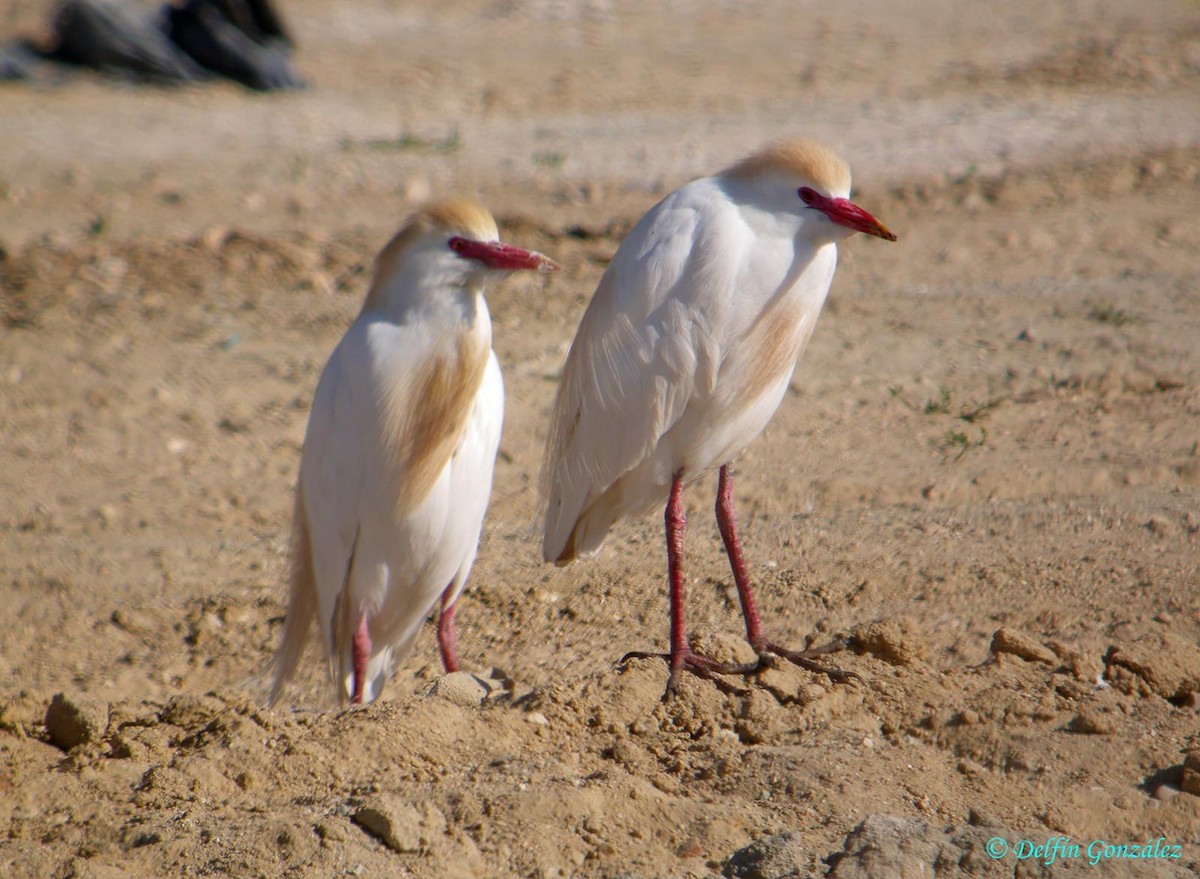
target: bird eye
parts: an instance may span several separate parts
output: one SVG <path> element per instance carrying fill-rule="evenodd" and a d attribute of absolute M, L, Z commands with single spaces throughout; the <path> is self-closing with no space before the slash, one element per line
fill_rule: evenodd
<path fill-rule="evenodd" d="M 817 193 L 812 189 L 808 187 L 801 187 L 798 191 L 799 197 L 803 200 L 806 205 L 812 205 L 817 199 Z"/>
<path fill-rule="evenodd" d="M 449 242 L 450 248 L 456 252 L 461 253 L 465 251 L 468 245 L 466 239 L 457 236 L 451 238 Z"/>

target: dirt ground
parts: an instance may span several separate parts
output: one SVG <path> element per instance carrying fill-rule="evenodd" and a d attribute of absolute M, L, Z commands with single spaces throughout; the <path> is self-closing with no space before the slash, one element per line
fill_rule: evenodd
<path fill-rule="evenodd" d="M 88 73 L 0 87 L 0 867 L 4 877 L 227 876 L 628 877 L 1195 876 L 1200 861 L 1200 6 L 1175 0 L 854 3 L 579 0 L 284 0 L 309 90 L 262 96 L 228 85 L 164 90 Z M 862 679 L 840 687 L 791 667 L 773 667 L 725 692 L 696 678 L 664 704 L 665 664 L 653 659 L 617 664 L 624 652 L 665 648 L 667 616 L 660 517 L 623 524 L 598 559 L 561 571 L 539 563 L 533 523 L 537 470 L 556 374 L 581 311 L 623 233 L 664 191 L 788 133 L 830 141 L 853 165 L 858 200 L 900 235 L 899 243 L 849 239 L 827 308 L 776 420 L 735 466 L 745 540 L 768 626 L 785 644 L 852 636 L 838 662 Z M 480 556 L 458 617 L 465 675 L 442 677 L 431 630 L 373 707 L 332 708 L 316 650 L 285 707 L 262 708 L 262 678 L 281 628 L 291 495 L 309 403 L 322 363 L 359 306 L 373 254 L 417 201 L 454 191 L 476 194 L 497 213 L 505 239 L 552 254 L 565 271 L 496 285 L 488 294 L 508 394 L 505 431 Z M 711 513 L 711 487 L 688 495 L 691 629 L 717 655 L 744 656 L 737 602 Z M 43 30 L 51 4 L 0 0 L 0 38 Z"/>

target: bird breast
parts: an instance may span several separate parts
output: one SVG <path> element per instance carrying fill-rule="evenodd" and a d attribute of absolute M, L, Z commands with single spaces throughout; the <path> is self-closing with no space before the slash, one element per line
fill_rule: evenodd
<path fill-rule="evenodd" d="M 785 283 L 784 289 L 767 302 L 750 325 L 737 338 L 726 341 L 716 380 L 710 392 L 694 399 L 671 437 L 676 445 L 677 465 L 700 473 L 735 456 L 764 429 L 782 401 L 796 364 L 814 329 L 837 261 L 833 247 L 818 250 L 796 278 Z"/>
<path fill-rule="evenodd" d="M 399 518 L 408 514 L 427 496 L 461 441 L 473 405 L 482 383 L 490 353 L 490 334 L 473 327 L 464 327 L 443 351 L 390 378 L 385 387 L 382 405 L 382 441 L 396 488 L 396 511 Z"/>

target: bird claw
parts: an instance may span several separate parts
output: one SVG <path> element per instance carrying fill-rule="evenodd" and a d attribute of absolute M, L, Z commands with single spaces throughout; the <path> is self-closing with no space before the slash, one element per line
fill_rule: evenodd
<path fill-rule="evenodd" d="M 749 692 L 724 680 L 720 675 L 749 675 L 757 671 L 761 666 L 761 662 L 742 664 L 720 662 L 698 653 L 688 647 L 675 659 L 668 653 L 636 651 L 625 654 L 617 664 L 624 665 L 629 659 L 655 658 L 665 660 L 671 668 L 663 699 L 668 700 L 675 696 L 680 678 L 680 672 L 687 671 L 712 682 L 723 692 L 738 695 L 745 695 Z"/>
<path fill-rule="evenodd" d="M 723 663 L 693 651 L 689 646 L 675 659 L 668 653 L 632 651 L 623 655 L 617 664 L 622 666 L 632 659 L 660 659 L 668 663 L 671 669 L 663 700 L 672 698 L 677 691 L 681 671 L 687 671 L 712 682 L 723 692 L 744 695 L 749 692 L 726 681 L 720 675 L 733 675 L 748 676 L 773 666 L 776 658 L 784 659 L 811 672 L 825 675 L 834 685 L 864 680 L 858 673 L 819 663 L 815 659 L 850 647 L 849 639 L 836 639 L 822 646 L 801 651 L 791 650 L 770 642 L 765 642 L 755 647 L 758 657 L 754 663 Z"/>
<path fill-rule="evenodd" d="M 822 646 L 801 651 L 791 650 L 770 642 L 766 642 L 756 647 L 759 657 L 760 666 L 769 663 L 772 657 L 779 657 L 811 672 L 826 675 L 833 684 L 844 684 L 856 680 L 861 681 L 862 677 L 856 673 L 814 661 L 816 657 L 824 656 L 845 649 L 851 645 L 848 639 L 836 639 Z"/>
<path fill-rule="evenodd" d="M 632 659 L 649 659 L 654 658 L 661 659 L 669 663 L 670 658 L 668 653 L 662 653 L 643 651 L 632 651 L 623 655 L 616 664 L 618 666 L 623 666 Z"/>

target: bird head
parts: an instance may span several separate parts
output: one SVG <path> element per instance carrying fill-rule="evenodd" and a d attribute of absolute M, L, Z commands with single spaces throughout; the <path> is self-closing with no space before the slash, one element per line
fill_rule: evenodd
<path fill-rule="evenodd" d="M 438 289 L 469 289 L 480 291 L 489 276 L 521 270 L 552 271 L 560 268 L 553 260 L 540 253 L 500 243 L 496 224 L 490 212 L 476 203 L 465 199 L 455 199 L 428 204 L 410 216 L 376 258 L 373 279 L 364 310 L 379 308 L 386 298 L 394 302 L 413 299 Z"/>
<path fill-rule="evenodd" d="M 832 149 L 816 141 L 796 138 L 778 142 L 741 161 L 726 173 L 733 178 L 756 182 L 772 210 L 798 217 L 808 237 L 835 241 L 855 231 L 896 242 L 897 237 L 872 215 L 849 199 L 851 178 L 848 166 Z"/>

